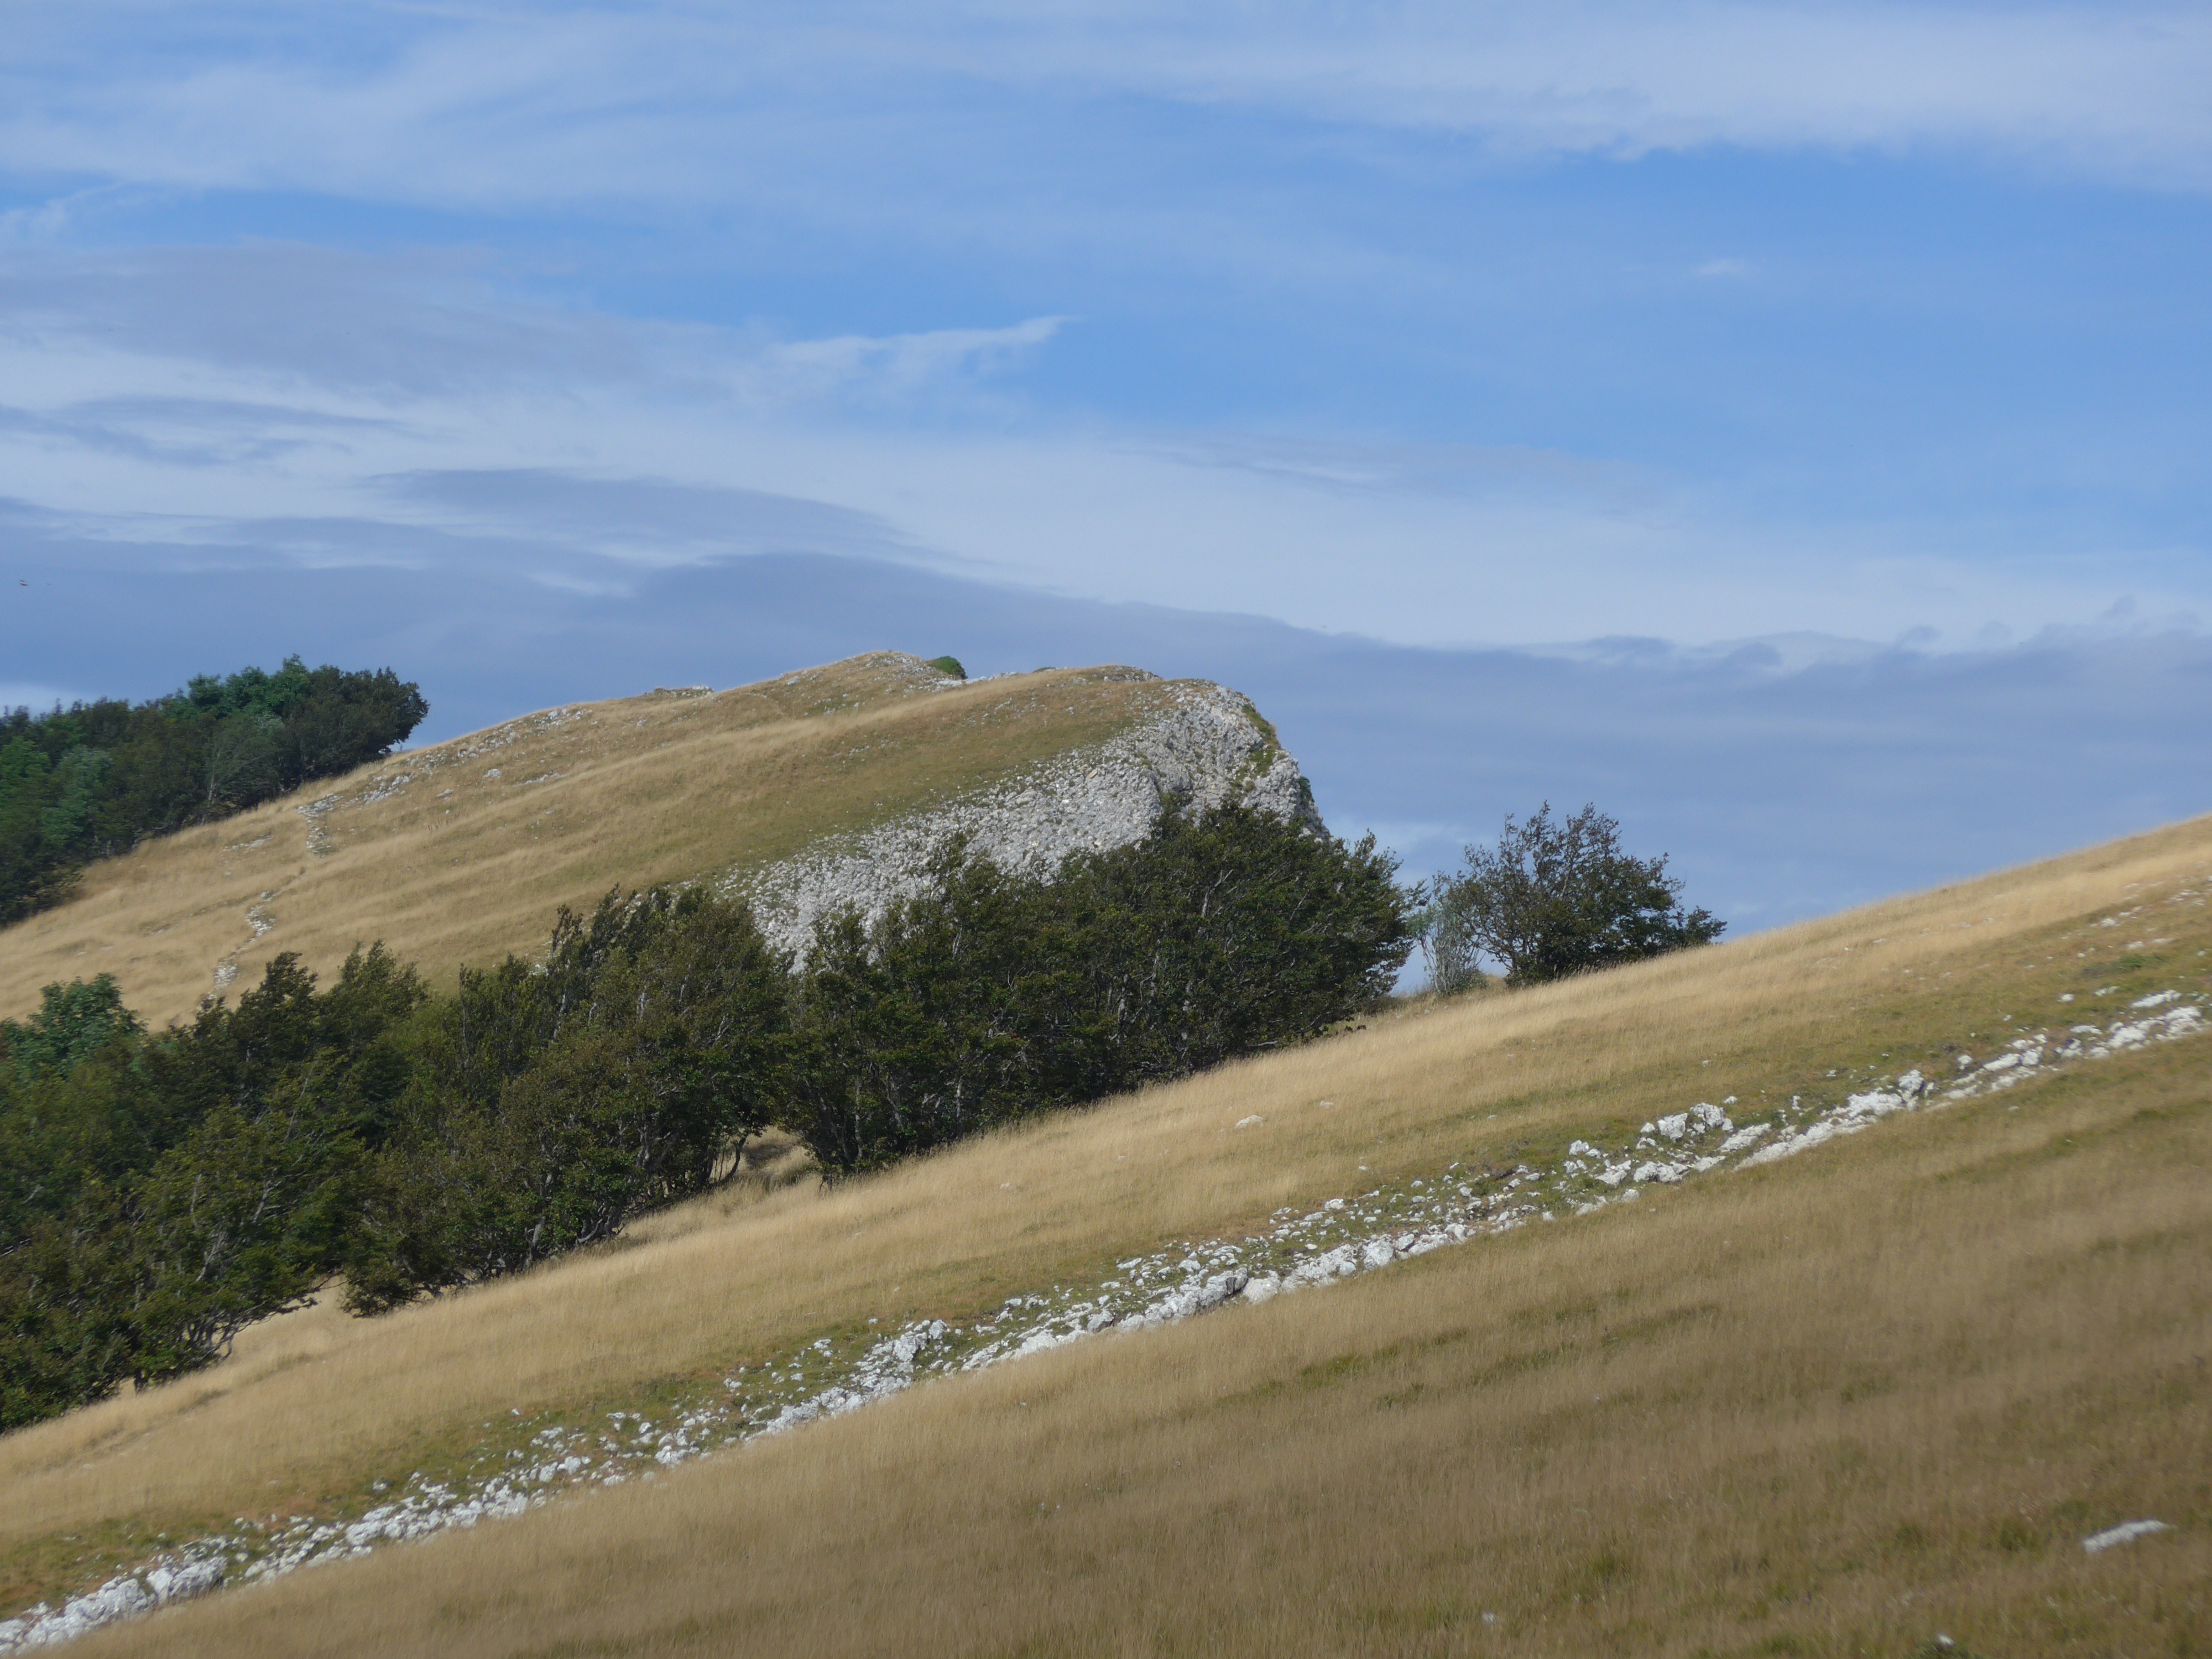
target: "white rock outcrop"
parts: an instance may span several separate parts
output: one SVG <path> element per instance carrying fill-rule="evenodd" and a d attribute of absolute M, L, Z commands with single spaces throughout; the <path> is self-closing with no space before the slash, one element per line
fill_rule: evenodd
<path fill-rule="evenodd" d="M 1071 852 L 1115 848 L 1140 840 L 1152 831 L 1169 795 L 1181 795 L 1202 810 L 1237 803 L 1323 828 L 1297 762 L 1279 746 L 1247 698 L 1223 686 L 1195 682 L 1179 688 L 1168 706 L 1098 744 L 1066 751 L 1001 783 L 968 792 L 926 811 L 902 816 L 856 834 L 826 838 L 789 859 L 724 878 L 722 890 L 749 899 L 770 943 L 803 957 L 817 917 L 852 904 L 872 922 L 896 901 L 922 891 L 927 861 L 952 836 L 965 835 L 972 849 L 1010 871 L 1030 876 L 1048 876 Z M 1152 678 L 1139 670 L 1111 670 L 1118 677 Z"/>

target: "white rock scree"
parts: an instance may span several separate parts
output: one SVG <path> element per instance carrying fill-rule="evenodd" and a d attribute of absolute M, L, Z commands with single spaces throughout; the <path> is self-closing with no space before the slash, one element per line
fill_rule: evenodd
<path fill-rule="evenodd" d="M 57 1608 L 41 1605 L 0 1623 L 0 1655 L 51 1644 L 227 1584 L 258 1583 L 302 1566 L 362 1555 L 378 1545 L 522 1513 L 573 1487 L 617 1485 L 706 1454 L 848 1413 L 901 1392 L 924 1377 L 975 1370 L 1098 1336 L 1150 1331 L 1236 1302 L 1255 1303 L 1331 1284 L 1452 1244 L 1636 1200 L 1644 1184 L 1672 1184 L 1717 1170 L 1766 1164 L 1867 1129 L 1885 1117 L 2011 1088 L 2060 1065 L 2185 1037 L 2207 1029 L 2202 1005 L 2170 990 L 2140 998 L 2109 1028 L 2088 1024 L 2021 1036 L 1986 1062 L 1961 1057 L 1958 1080 L 1943 1089 L 1913 1071 L 1822 1111 L 1792 1106 L 1739 1127 L 1723 1105 L 1703 1103 L 1645 1124 L 1630 1144 L 1611 1151 L 1577 1139 L 1556 1167 L 1474 1173 L 1460 1166 L 1277 1216 L 1264 1234 L 1188 1245 L 1124 1260 L 1096 1285 L 1012 1297 L 991 1316 L 964 1327 L 931 1320 L 867 1342 L 823 1338 L 781 1359 L 725 1378 L 720 1389 L 655 1413 L 618 1411 L 590 1425 L 549 1422 L 491 1467 L 444 1480 L 413 1474 L 398 1494 L 350 1520 L 251 1522 L 173 1548 Z M 2137 1520 L 2083 1539 L 2091 1554 L 2168 1528 L 2160 1522 Z M 1264 1129 L 1264 1118 L 1246 1117 L 1233 1130 Z"/>

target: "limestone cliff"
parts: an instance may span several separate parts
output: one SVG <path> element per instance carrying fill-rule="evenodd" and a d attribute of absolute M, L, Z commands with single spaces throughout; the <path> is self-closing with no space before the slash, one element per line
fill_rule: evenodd
<path fill-rule="evenodd" d="M 1070 852 L 1126 846 L 1151 833 L 1169 796 L 1180 795 L 1203 810 L 1234 801 L 1326 830 L 1298 766 L 1248 699 L 1231 690 L 1206 682 L 1185 682 L 1149 717 L 1094 745 L 1070 750 L 1035 764 L 1022 774 L 860 831 L 826 836 L 794 856 L 725 878 L 724 890 L 750 899 L 770 941 L 803 957 L 818 915 L 854 904 L 872 921 L 895 900 L 921 891 L 927 860 L 951 836 L 965 834 L 972 848 L 1009 871 L 1048 876 Z M 1095 670 L 1096 679 L 1154 681 L 1157 677 L 1138 668 Z"/>

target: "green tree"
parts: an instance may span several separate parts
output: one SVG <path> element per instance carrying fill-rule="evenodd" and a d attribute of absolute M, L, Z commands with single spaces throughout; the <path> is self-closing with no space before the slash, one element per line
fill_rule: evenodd
<path fill-rule="evenodd" d="M 345 1259 L 366 1159 L 387 1134 L 394 1102 L 412 1071 L 406 1040 L 425 994 L 418 977 L 379 947 L 353 952 L 328 990 L 285 954 L 234 1007 L 211 1004 L 189 1024 L 149 1038 L 120 1001 L 112 978 L 46 988 L 39 1013 L 21 1025 L 0 1024 L 6 1063 L 0 1065 L 0 1425 L 27 1421 L 107 1393 L 125 1381 L 156 1381 L 218 1359 L 246 1324 L 304 1301 Z"/>
<path fill-rule="evenodd" d="M 76 866 L 54 843 L 55 810 L 62 805 L 64 786 L 48 757 L 36 744 L 19 734 L 0 747 L 0 924 L 65 899 L 75 886 Z"/>
<path fill-rule="evenodd" d="M 1495 847 L 1469 846 L 1464 872 L 1439 878 L 1425 921 L 1432 976 L 1441 989 L 1454 989 L 1478 976 L 1482 958 L 1501 964 L 1509 985 L 1536 983 L 1714 941 L 1726 926 L 1705 909 L 1686 909 L 1680 902 L 1681 882 L 1666 875 L 1667 856 L 1639 860 L 1621 849 L 1619 823 L 1590 805 L 1556 821 L 1547 801 L 1534 816 L 1519 823 L 1509 814 Z"/>
<path fill-rule="evenodd" d="M 311 670 L 295 655 L 272 674 L 253 667 L 226 678 L 196 677 L 182 692 L 136 705 L 117 698 L 81 702 L 34 717 L 25 708 L 0 710 L 0 924 L 65 900 L 84 861 L 126 851 L 141 838 L 228 815 L 306 782 L 381 757 L 413 732 L 428 711 L 417 687 L 387 670 L 349 672 L 326 665 Z"/>
<path fill-rule="evenodd" d="M 204 808 L 210 816 L 264 797 L 274 781 L 281 722 L 272 715 L 249 711 L 219 717 L 209 723 L 202 749 L 201 771 L 205 785 Z"/>
<path fill-rule="evenodd" d="M 97 1188 L 85 1195 L 67 1218 L 40 1217 L 0 1254 L 0 1431 L 50 1417 L 110 1393 L 133 1373 L 137 1348 L 131 1318 L 131 1235 L 112 1193 Z"/>
<path fill-rule="evenodd" d="M 112 974 L 101 973 L 91 980 L 48 985 L 42 989 L 40 1010 L 25 1023 L 0 1020 L 0 1046 L 22 1080 L 70 1073 L 82 1060 L 112 1042 L 134 1038 L 143 1031 L 142 1023 L 122 1002 L 119 987 Z"/>
<path fill-rule="evenodd" d="M 236 1334 L 252 1322 L 303 1304 L 343 1261 L 362 1150 L 327 1099 L 333 1061 L 319 1056 L 241 1104 L 222 1100 L 159 1163 L 134 1193 L 131 1378 L 149 1383 L 198 1368 L 226 1355 Z"/>
<path fill-rule="evenodd" d="M 464 972 L 457 999 L 432 1011 L 422 1030 L 414 1077 L 365 1187 L 347 1261 L 350 1305 L 367 1312 L 528 1265 L 606 1237 L 637 1212 L 700 1191 L 778 1114 L 783 1100 L 789 962 L 766 945 L 746 908 L 698 890 L 658 889 L 630 896 L 611 892 L 587 921 L 563 908 L 542 968 L 511 957 L 494 969 Z"/>
<path fill-rule="evenodd" d="M 1078 856 L 1062 875 L 1080 945 L 1077 954 L 1108 1054 L 1104 1070 L 1115 1089 L 1207 1068 L 1226 1059 L 1304 1042 L 1385 998 L 1413 945 L 1413 896 L 1396 884 L 1397 861 L 1369 836 L 1351 845 L 1301 823 L 1239 805 L 1200 814 L 1171 801 L 1151 837 L 1124 848 Z"/>
<path fill-rule="evenodd" d="M 1035 1111 L 1074 1103 L 1319 1035 L 1384 995 L 1411 946 L 1410 896 L 1395 884 L 1395 862 L 1368 840 L 1351 848 L 1305 825 L 1237 806 L 1203 814 L 1171 801 L 1151 836 L 1127 848 L 1071 855 L 1048 881 L 1013 878 L 954 842 L 933 863 L 926 891 L 895 904 L 871 927 L 853 912 L 823 918 L 799 987 L 792 1121 L 825 1167 L 839 1173 L 874 1167 Z"/>
<path fill-rule="evenodd" d="M 797 1045 L 792 1075 L 793 1122 L 824 1166 L 843 1173 L 880 1165 L 1028 1112 L 1080 1097 L 1053 1016 L 1070 1001 L 1070 970 L 1077 945 L 1043 884 L 1014 879 L 954 837 L 933 857 L 925 892 L 894 903 L 872 927 L 850 908 L 821 919 L 798 994 Z"/>

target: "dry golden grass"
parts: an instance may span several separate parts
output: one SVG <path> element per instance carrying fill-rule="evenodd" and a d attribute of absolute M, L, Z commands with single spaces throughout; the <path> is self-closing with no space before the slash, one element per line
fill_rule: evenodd
<path fill-rule="evenodd" d="M 228 963 L 243 990 L 278 951 L 295 951 L 318 972 L 329 973 L 355 945 L 380 939 L 443 982 L 461 965 L 541 949 L 559 905 L 586 907 L 611 887 L 690 878 L 784 857 L 829 830 L 855 830 L 1117 732 L 1174 694 L 1171 684 L 1100 678 L 1097 671 L 1055 671 L 941 690 L 912 658 L 879 653 L 706 696 L 655 695 L 549 711 L 357 770 L 219 823 L 165 837 L 88 870 L 79 896 L 67 905 L 0 931 L 0 1018 L 27 1012 L 47 982 L 113 972 L 130 1005 L 156 1024 L 191 1013 Z M 296 809 L 328 795 L 337 804 L 313 819 Z M 378 780 L 413 780 L 379 799 Z"/>
<path fill-rule="evenodd" d="M 1937 1627 L 1996 1651 L 2143 1651 L 2137 1636 L 2210 1640 L 2197 1531 L 2085 1561 L 2078 1533 L 2139 1514 L 2203 1523 L 2208 1242 L 2212 1242 L 2203 1058 L 2187 1043 L 1903 1123 L 1774 1168 L 1439 1255 L 1354 1285 L 1011 1367 L 532 1518 L 180 1609 L 103 1643 L 176 1652 L 1174 1651 L 1713 1651 L 1901 1652 Z M 1328 1042 L 991 1137 L 864 1182 L 693 1206 L 656 1219 L 634 1244 L 371 1322 L 317 1309 L 253 1332 L 226 1367 L 0 1439 L 0 1559 L 17 1592 L 88 1576 L 136 1540 L 355 1495 L 517 1410 L 599 1409 L 881 1317 L 970 1317 L 1015 1291 L 1099 1275 L 1115 1258 L 1171 1239 L 1234 1234 L 1273 1210 L 1463 1159 L 1544 1153 L 1702 1098 L 1816 1093 L 1828 1068 L 1939 1060 L 1942 1042 L 2061 1017 L 2060 990 L 2202 985 L 2212 937 L 2197 883 L 2212 869 L 2212 820 L 2036 867 L 1559 987 L 1430 1007 Z M 2100 915 L 2148 906 L 2115 930 Z"/>
<path fill-rule="evenodd" d="M 217 1599 L 88 1644 L 92 1655 L 1254 1654 L 1911 1654 L 1940 1631 L 1985 1654 L 2192 1653 L 2212 1639 L 2212 1395 L 2203 1366 L 2212 1310 L 2212 1125 L 2201 1066 L 2169 1054 L 2051 1088 L 2016 1115 L 1996 1101 L 1905 1124 L 1831 1155 L 1424 1261 L 1385 1276 L 1131 1340 L 1108 1340 L 944 1385 L 641 1486 L 591 1495 L 522 1521 Z M 2149 1514 L 2185 1528 L 2093 1559 L 2077 1541 L 2088 1530 Z"/>

